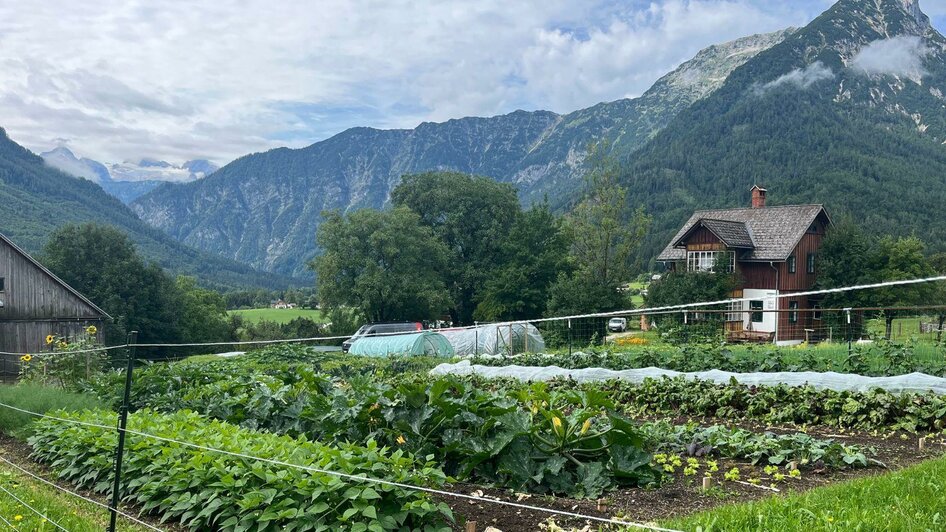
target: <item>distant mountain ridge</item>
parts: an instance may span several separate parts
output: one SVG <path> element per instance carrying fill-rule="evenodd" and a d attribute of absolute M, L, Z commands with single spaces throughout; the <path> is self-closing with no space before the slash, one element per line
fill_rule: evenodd
<path fill-rule="evenodd" d="M 734 70 L 721 88 L 683 111 L 634 156 L 623 182 L 632 190 L 644 190 L 648 211 L 658 214 L 644 250 L 656 254 L 694 209 L 747 205 L 749 185 L 758 183 L 768 187 L 770 203 L 824 203 L 835 218 L 850 217 L 877 234 L 916 234 L 936 250 L 946 248 L 946 38 L 934 29 L 915 0 L 841 0 L 806 26 Z"/>
<path fill-rule="evenodd" d="M 43 159 L 12 141 L 0 127 L 0 206 L 0 231 L 31 253 L 39 252 L 53 231 L 64 224 L 92 222 L 114 226 L 128 234 L 145 257 L 174 272 L 198 277 L 203 284 L 220 288 L 251 286 L 282 288 L 289 285 L 291 280 L 280 276 L 256 271 L 245 265 L 204 252 L 192 249 L 144 223 L 127 207 L 91 180 L 71 176 L 46 164 Z"/>
<path fill-rule="evenodd" d="M 619 100 L 563 115 L 545 111 L 520 111 L 488 118 L 469 117 L 440 123 L 424 123 L 411 130 L 350 129 L 321 142 L 296 150 L 284 148 L 244 156 L 199 182 L 161 186 L 132 203 L 132 208 L 148 223 L 193 246 L 218 253 L 265 270 L 295 275 L 306 274 L 304 263 L 316 253 L 314 236 L 324 209 L 339 209 L 345 211 L 363 207 L 383 208 L 403 174 L 434 170 L 453 170 L 484 175 L 516 184 L 525 203 L 547 198 L 556 207 L 566 206 L 581 183 L 587 149 L 593 143 L 607 140 L 618 156 L 633 153 L 682 110 L 719 88 L 733 69 L 792 34 L 791 29 L 769 34 L 756 35 L 707 48 L 660 80 L 640 98 Z"/>
<path fill-rule="evenodd" d="M 68 174 L 90 180 L 100 185 L 107 192 L 127 204 L 165 182 L 188 182 L 200 179 L 216 171 L 219 167 L 209 161 L 201 159 L 188 161 L 179 166 L 163 161 L 145 158 L 136 163 L 126 162 L 107 165 L 88 158 L 79 158 L 68 148 L 61 146 L 40 154 L 47 164 Z"/>

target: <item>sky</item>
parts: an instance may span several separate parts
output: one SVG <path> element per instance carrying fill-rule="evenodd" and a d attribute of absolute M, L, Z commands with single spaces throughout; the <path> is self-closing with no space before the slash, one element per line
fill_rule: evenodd
<path fill-rule="evenodd" d="M 216 0 L 212 2 L 105 0 L 89 2 L 0 0 L 0 125 L 16 141 L 39 153 L 62 144 L 80 155 L 107 162 L 154 158 L 176 163 L 201 157 L 222 164 L 242 155 L 281 146 L 302 147 L 352 127 L 411 128 L 425 121 L 440 121 L 467 116 L 491 116 L 519 109 L 570 112 L 599 102 L 638 96 L 660 77 L 707 46 L 752 34 L 804 25 L 832 4 L 826 0 L 654 0 L 650 1 L 548 0 L 405 1 L 401 0 Z M 946 28 L 946 0 L 921 0 L 921 6 L 938 29 Z"/>

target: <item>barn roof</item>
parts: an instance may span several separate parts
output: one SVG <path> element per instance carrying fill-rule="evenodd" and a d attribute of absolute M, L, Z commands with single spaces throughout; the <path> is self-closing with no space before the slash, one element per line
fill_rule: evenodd
<path fill-rule="evenodd" d="M 82 294 L 57 276 L 35 259 L 6 236 L 0 233 L 0 241 L 4 242 L 38 268 L 53 279 L 56 283 L 60 285 L 105 318 L 111 319 L 111 316 L 104 311 Z"/>
<path fill-rule="evenodd" d="M 712 231 L 728 246 L 736 248 L 748 248 L 746 240 L 752 245 L 751 250 L 740 260 L 757 261 L 785 261 L 811 225 L 819 215 L 826 212 L 822 204 L 801 205 L 769 206 L 761 208 L 739 208 L 696 211 L 678 232 L 657 258 L 658 261 L 670 261 L 685 260 L 686 251 L 681 241 L 696 225 L 701 225 Z M 731 241 L 742 245 L 732 245 Z"/>

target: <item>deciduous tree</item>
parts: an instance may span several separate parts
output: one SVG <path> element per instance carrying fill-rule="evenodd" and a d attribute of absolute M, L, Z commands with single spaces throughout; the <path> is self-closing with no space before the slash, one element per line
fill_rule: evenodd
<path fill-rule="evenodd" d="M 420 320 L 439 318 L 450 306 L 451 301 L 442 275 L 448 267 L 448 250 L 429 227 L 422 225 L 420 217 L 406 207 L 397 207 L 389 211 L 361 210 L 345 215 L 335 212 L 324 213 L 324 221 L 318 230 L 318 243 L 324 252 L 310 263 L 317 275 L 317 290 L 323 308 L 350 307 L 358 309 L 371 321 Z"/>

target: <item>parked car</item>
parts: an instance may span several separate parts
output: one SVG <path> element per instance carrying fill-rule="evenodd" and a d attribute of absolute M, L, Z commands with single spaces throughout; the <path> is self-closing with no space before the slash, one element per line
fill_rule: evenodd
<path fill-rule="evenodd" d="M 423 324 L 419 322 L 397 322 L 395 323 L 379 323 L 365 324 L 355 332 L 353 336 L 343 342 L 342 347 L 343 352 L 348 352 L 352 344 L 359 338 L 363 336 L 371 336 L 383 334 L 388 334 L 414 332 L 423 330 Z"/>
<path fill-rule="evenodd" d="M 611 318 L 609 321 L 607 326 L 609 331 L 614 332 L 623 332 L 627 330 L 627 318 Z"/>

